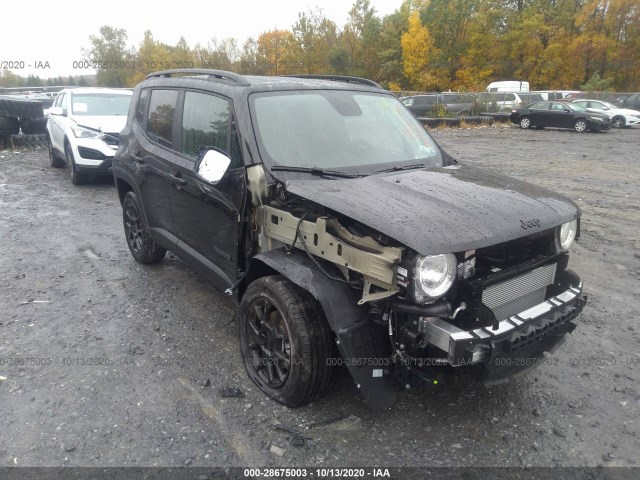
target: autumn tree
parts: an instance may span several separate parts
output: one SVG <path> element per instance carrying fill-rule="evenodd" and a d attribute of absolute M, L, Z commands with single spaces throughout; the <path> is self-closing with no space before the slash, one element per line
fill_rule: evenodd
<path fill-rule="evenodd" d="M 295 50 L 295 39 L 292 32 L 287 30 L 274 30 L 263 33 L 259 36 L 257 42 L 257 59 L 258 69 L 266 75 L 282 75 L 296 73 L 299 69 L 299 65 L 296 64 L 294 52 Z"/>
<path fill-rule="evenodd" d="M 420 13 L 418 11 L 411 13 L 409 19 L 409 26 L 407 32 L 402 35 L 402 55 L 404 66 L 404 75 L 408 80 L 411 88 L 418 90 L 435 90 L 443 87 L 439 83 L 438 75 L 429 68 L 429 64 L 440 54 L 438 50 L 434 45 L 430 32 L 422 22 L 420 17 Z"/>

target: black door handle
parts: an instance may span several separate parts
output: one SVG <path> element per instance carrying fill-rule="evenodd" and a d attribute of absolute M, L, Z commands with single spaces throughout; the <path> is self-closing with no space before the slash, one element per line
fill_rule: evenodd
<path fill-rule="evenodd" d="M 186 180 L 180 176 L 176 175 L 172 175 L 170 174 L 169 176 L 170 180 L 178 186 L 183 186 L 187 185 L 187 180 Z"/>

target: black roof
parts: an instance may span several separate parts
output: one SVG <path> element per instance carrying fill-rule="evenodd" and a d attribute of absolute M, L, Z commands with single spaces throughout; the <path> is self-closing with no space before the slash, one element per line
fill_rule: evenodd
<path fill-rule="evenodd" d="M 152 81 L 158 79 L 168 79 L 187 78 L 191 81 L 199 83 L 203 81 L 220 83 L 230 87 L 240 87 L 249 88 L 255 92 L 266 91 L 316 89 L 357 90 L 369 90 L 378 91 L 383 90 L 381 86 L 370 80 L 362 78 L 336 75 L 305 75 L 307 74 L 284 76 L 257 76 L 241 75 L 233 72 L 205 69 L 182 69 L 178 70 L 168 70 L 151 73 L 146 77 L 147 81 Z M 169 80 L 168 84 L 175 84 Z"/>

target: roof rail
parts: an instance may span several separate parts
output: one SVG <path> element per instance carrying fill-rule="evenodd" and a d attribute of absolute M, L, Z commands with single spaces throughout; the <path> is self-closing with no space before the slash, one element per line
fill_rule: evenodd
<path fill-rule="evenodd" d="M 357 77 L 337 75 L 308 74 L 297 74 L 295 75 L 286 75 L 286 77 L 290 77 L 308 79 L 316 79 L 336 81 L 351 83 L 361 84 L 378 88 L 382 88 L 379 84 L 371 80 L 363 78 Z"/>
<path fill-rule="evenodd" d="M 205 75 L 209 77 L 213 77 L 218 79 L 227 80 L 245 86 L 249 84 L 243 76 L 236 73 L 221 70 L 209 69 L 173 69 L 171 70 L 167 70 L 155 72 L 148 74 L 146 78 L 161 77 L 170 77 L 173 75 L 187 75 L 196 76 Z"/>

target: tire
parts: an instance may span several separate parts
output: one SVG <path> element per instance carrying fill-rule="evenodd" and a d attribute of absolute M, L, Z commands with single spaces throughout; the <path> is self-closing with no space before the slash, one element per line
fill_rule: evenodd
<path fill-rule="evenodd" d="M 71 148 L 68 142 L 65 142 L 65 155 L 66 165 L 68 169 L 70 175 L 71 183 L 74 185 L 82 185 L 87 183 L 88 179 L 88 175 L 79 173 L 76 166 Z"/>
<path fill-rule="evenodd" d="M 582 133 L 587 131 L 587 125 L 586 120 L 582 119 L 579 119 L 575 121 L 574 126 L 574 130 L 579 133 Z"/>
<path fill-rule="evenodd" d="M 611 125 L 612 127 L 617 128 L 622 128 L 626 126 L 626 119 L 622 116 L 614 116 L 612 120 Z"/>
<path fill-rule="evenodd" d="M 0 96 L 0 116 L 16 117 L 23 118 L 39 118 L 44 116 L 43 105 L 40 101 L 8 96 Z"/>
<path fill-rule="evenodd" d="M 531 123 L 530 118 L 527 116 L 522 116 L 519 123 L 521 129 L 528 129 L 532 126 Z"/>
<path fill-rule="evenodd" d="M 42 134 L 46 133 L 46 126 L 47 120 L 44 116 L 39 118 L 22 118 L 20 122 L 21 129 L 23 134 Z"/>
<path fill-rule="evenodd" d="M 0 117 L 0 136 L 8 136 L 13 135 L 18 133 L 20 128 L 18 119 L 9 117 Z"/>
<path fill-rule="evenodd" d="M 282 276 L 269 276 L 258 279 L 249 286 L 241 301 L 238 318 L 240 349 L 245 367 L 250 378 L 267 396 L 288 407 L 297 407 L 307 404 L 322 394 L 329 382 L 331 374 L 330 360 L 333 350 L 332 334 L 319 304 L 311 295 Z"/>
<path fill-rule="evenodd" d="M 52 145 L 51 139 L 49 135 L 47 135 L 47 144 L 50 162 L 50 166 L 56 168 L 60 168 L 65 166 L 65 161 L 61 160 L 57 155 Z"/>
<path fill-rule="evenodd" d="M 131 191 L 124 196 L 122 207 L 123 209 L 123 225 L 128 246 L 131 254 L 137 262 L 144 264 L 150 264 L 157 263 L 163 259 L 167 251 L 155 243 L 149 234 L 147 230 L 141 214 L 141 209 L 137 200 L 137 196 Z"/>

